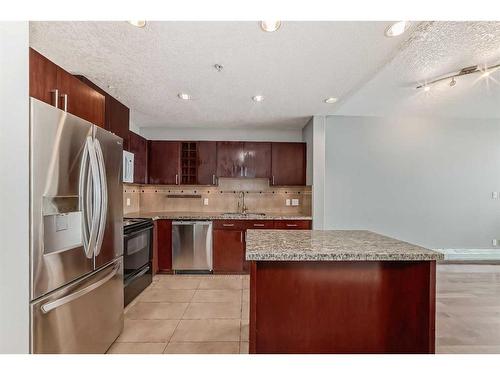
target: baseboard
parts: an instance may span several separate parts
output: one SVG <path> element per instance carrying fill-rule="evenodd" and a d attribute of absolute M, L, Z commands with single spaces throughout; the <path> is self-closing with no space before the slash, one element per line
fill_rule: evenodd
<path fill-rule="evenodd" d="M 500 249 L 494 248 L 488 249 L 434 249 L 437 251 L 443 253 L 445 257 L 444 262 L 482 262 L 500 262 Z"/>

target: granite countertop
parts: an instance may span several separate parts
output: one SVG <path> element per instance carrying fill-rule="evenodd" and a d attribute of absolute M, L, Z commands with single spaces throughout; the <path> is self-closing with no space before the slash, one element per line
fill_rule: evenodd
<path fill-rule="evenodd" d="M 425 248 L 368 231 L 358 230 L 248 230 L 246 240 L 246 259 L 250 261 L 428 261 L 445 259 L 443 254 Z"/>
<path fill-rule="evenodd" d="M 162 219 L 177 220 L 312 220 L 311 216 L 292 215 L 280 214 L 266 213 L 266 215 L 250 214 L 230 214 L 230 215 L 214 212 L 138 212 L 134 213 L 125 214 L 124 217 L 129 218 L 151 218 L 154 220 Z"/>

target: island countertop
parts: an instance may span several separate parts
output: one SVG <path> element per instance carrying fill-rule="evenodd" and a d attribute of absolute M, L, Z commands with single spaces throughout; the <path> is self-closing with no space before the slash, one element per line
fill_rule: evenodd
<path fill-rule="evenodd" d="M 248 230 L 246 240 L 246 260 L 251 261 L 434 261 L 444 259 L 444 255 L 438 252 L 372 232 L 363 230 Z"/>

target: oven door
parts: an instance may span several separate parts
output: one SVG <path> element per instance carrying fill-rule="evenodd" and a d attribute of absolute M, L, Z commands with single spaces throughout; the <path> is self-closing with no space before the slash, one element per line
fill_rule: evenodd
<path fill-rule="evenodd" d="M 152 245 L 152 233 L 153 227 L 149 226 L 124 235 L 124 278 L 126 279 L 134 274 L 138 270 L 142 268 L 150 262 Z"/>

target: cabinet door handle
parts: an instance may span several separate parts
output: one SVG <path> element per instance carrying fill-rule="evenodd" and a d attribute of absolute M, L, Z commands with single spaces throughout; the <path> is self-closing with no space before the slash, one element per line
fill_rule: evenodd
<path fill-rule="evenodd" d="M 244 168 L 242 165 L 241 168 L 240 172 L 241 172 L 240 174 L 243 178 L 244 174 Z"/>
<path fill-rule="evenodd" d="M 275 178 L 273 174 L 272 179 L 272 185 L 275 185 Z"/>
<path fill-rule="evenodd" d="M 233 224 L 224 224 L 226 223 L 222 224 L 224 228 L 225 227 L 232 227 L 235 225 Z"/>
<path fill-rule="evenodd" d="M 256 227 L 264 227 L 265 225 L 264 224 L 260 224 L 254 223 L 253 226 Z"/>
<path fill-rule="evenodd" d="M 240 237 L 241 243 L 244 243 L 245 241 L 245 233 L 247 233 L 243 231 L 241 232 L 240 233 Z"/>
<path fill-rule="evenodd" d="M 178 174 L 176 174 L 175 177 L 175 184 L 178 185 Z"/>
<path fill-rule="evenodd" d="M 50 91 L 53 95 L 53 105 L 57 108 L 59 108 L 59 91 L 58 89 L 54 89 Z"/>
<path fill-rule="evenodd" d="M 287 227 L 296 227 L 299 225 L 295 224 L 286 224 Z"/>
<path fill-rule="evenodd" d="M 62 109 L 66 112 L 67 112 L 68 104 L 68 95 L 66 94 L 64 94 L 60 96 L 63 100 L 63 102 Z"/>
<path fill-rule="evenodd" d="M 216 179 L 215 174 L 213 174 L 212 183 L 214 185 L 216 185 Z"/>
<path fill-rule="evenodd" d="M 245 177 L 247 177 L 247 173 L 248 167 L 245 166 L 245 172 L 244 173 Z"/>

